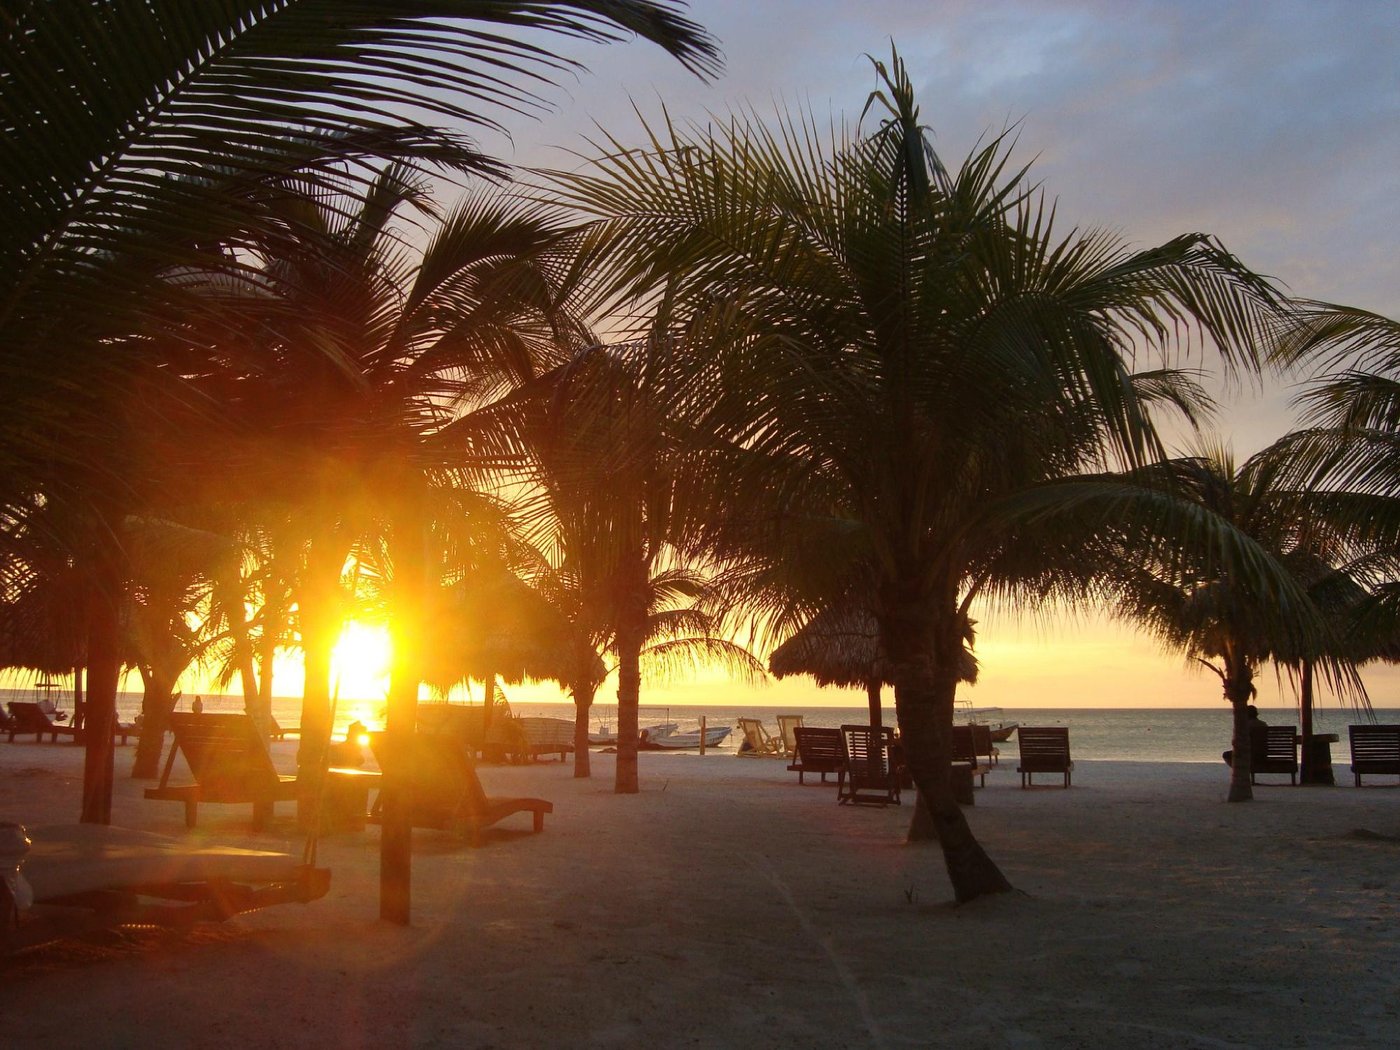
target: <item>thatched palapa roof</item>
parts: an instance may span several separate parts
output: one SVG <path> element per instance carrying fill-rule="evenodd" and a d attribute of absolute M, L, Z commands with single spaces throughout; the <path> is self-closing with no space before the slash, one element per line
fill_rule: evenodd
<path fill-rule="evenodd" d="M 867 688 L 875 684 L 893 685 L 892 670 L 880 644 L 878 626 L 874 616 L 866 608 L 826 609 L 773 651 L 769 659 L 769 670 L 777 678 L 798 674 L 810 674 L 820 686 Z M 959 675 L 964 682 L 976 682 L 977 661 L 970 651 L 963 649 L 964 662 Z"/>

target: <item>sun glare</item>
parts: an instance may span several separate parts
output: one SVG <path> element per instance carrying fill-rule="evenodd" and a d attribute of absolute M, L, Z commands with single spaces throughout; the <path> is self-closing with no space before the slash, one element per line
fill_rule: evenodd
<path fill-rule="evenodd" d="M 332 658 L 332 683 L 341 701 L 366 700 L 383 700 L 388 688 L 392 653 L 392 645 L 388 628 L 351 621 L 345 625 L 334 648 Z"/>

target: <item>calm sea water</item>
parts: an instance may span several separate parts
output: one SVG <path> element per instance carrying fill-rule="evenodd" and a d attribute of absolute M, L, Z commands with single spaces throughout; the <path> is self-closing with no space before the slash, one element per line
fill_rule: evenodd
<path fill-rule="evenodd" d="M 1073 753 L 1077 759 L 1176 762 L 1219 762 L 1221 752 L 1229 747 L 1230 709 L 1223 703 L 1211 708 L 1132 709 L 1082 709 L 1068 708 L 1004 709 L 1001 718 L 1019 724 L 1069 726 Z M 739 717 L 758 717 L 776 735 L 778 714 L 801 714 L 806 725 L 825 726 L 868 722 L 866 707 L 821 707 L 643 706 L 640 713 L 641 726 L 677 722 L 682 730 L 695 729 L 703 715 L 708 726 L 736 726 Z M 1315 711 L 1317 732 L 1338 734 L 1343 740 L 1333 755 L 1345 754 L 1346 725 L 1365 720 L 1350 710 L 1328 705 Z M 337 734 L 357 717 L 374 729 L 383 724 L 383 703 L 342 702 L 335 715 Z M 566 703 L 518 703 L 511 705 L 515 713 L 573 719 L 573 705 Z M 205 695 L 205 711 L 241 712 L 244 703 L 240 695 Z M 274 714 L 283 725 L 299 724 L 300 699 L 275 698 Z M 1274 725 L 1298 724 L 1295 708 L 1260 708 L 1263 720 Z M 118 702 L 119 717 L 130 722 L 140 709 L 140 693 L 121 693 Z M 610 727 L 616 713 L 612 705 L 594 705 L 589 728 Z M 1400 709 L 1376 708 L 1377 722 L 1400 723 Z M 0 700 L 33 699 L 33 690 L 0 690 Z M 737 729 L 719 751 L 734 751 L 739 741 Z M 896 725 L 894 709 L 886 708 L 883 717 L 886 725 Z M 192 696 L 186 695 L 179 708 L 188 711 Z M 1014 738 L 1002 748 L 1015 748 Z"/>

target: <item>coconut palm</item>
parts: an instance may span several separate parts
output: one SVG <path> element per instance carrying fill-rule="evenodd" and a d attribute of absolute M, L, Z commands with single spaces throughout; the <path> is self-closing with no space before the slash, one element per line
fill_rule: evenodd
<path fill-rule="evenodd" d="M 627 346 L 585 348 L 572 362 L 542 380 L 543 394 L 524 402 L 513 423 L 533 458 L 538 497 L 524 511 L 530 537 L 553 567 L 536 584 L 553 597 L 569 620 L 579 674 L 567 684 L 576 705 L 576 776 L 587 776 L 587 714 L 602 680 L 593 670 L 599 653 L 613 652 L 618 679 L 616 792 L 637 793 L 638 710 L 644 669 L 657 677 L 709 662 L 751 679 L 762 677 L 762 667 L 747 650 L 716 633 L 716 621 L 702 608 L 706 581 L 686 560 L 691 492 L 700 479 L 690 471 L 695 458 L 673 425 L 687 393 L 671 347 L 650 339 Z"/>
<path fill-rule="evenodd" d="M 715 46 L 670 4 L 631 0 L 500 3 L 454 0 L 420 4 L 376 2 L 345 9 L 296 0 L 275 4 L 108 0 L 24 0 L 8 5 L 0 35 L 0 107 L 6 115 L 0 150 L 5 222 L 0 223 L 0 377 L 10 408 L 0 459 L 0 521 L 21 517 L 39 494 L 93 520 L 91 584 L 98 603 L 87 646 L 94 725 L 85 775 L 84 820 L 104 822 L 110 817 L 110 733 L 117 680 L 117 603 L 124 573 L 121 550 L 110 541 L 114 524 L 139 506 L 125 485 L 132 460 L 121 455 L 122 400 L 134 388 L 178 386 L 178 373 L 163 372 L 130 337 L 153 317 L 182 318 L 190 304 L 163 277 L 171 266 L 247 227 L 249 198 L 269 175 L 317 165 L 323 158 L 397 156 L 469 171 L 500 171 L 461 137 L 405 121 L 406 107 L 464 127 L 491 123 L 489 107 L 528 108 L 541 101 L 531 88 L 567 65 L 515 32 L 536 29 L 599 41 L 633 33 L 655 41 L 700 73 L 715 68 Z M 281 142 L 286 162 L 272 173 L 263 165 L 269 143 Z M 21 530 L 5 529 L 0 542 L 13 543 Z"/>
<path fill-rule="evenodd" d="M 252 496 L 252 506 L 269 505 L 289 522 L 284 534 L 298 569 L 295 592 L 306 679 L 298 771 L 314 789 L 330 734 L 330 654 L 343 619 L 342 573 L 355 547 L 398 528 L 390 580 L 402 600 L 406 559 L 422 547 L 435 487 L 479 477 L 495 453 L 445 459 L 428 437 L 460 412 L 487 402 L 537 374 L 568 324 L 547 275 L 528 260 L 555 233 L 544 211 L 498 195 L 467 196 L 434 228 L 421 252 L 404 243 L 393 222 L 433 211 L 422 181 L 401 167 L 389 167 L 373 181 L 362 200 L 318 192 L 316 186 L 294 183 L 266 205 L 285 222 L 244 246 L 241 274 L 183 272 L 179 278 L 212 301 L 208 316 L 244 318 L 244 323 L 191 332 L 192 341 L 207 350 L 210 367 L 190 381 L 227 415 L 216 438 L 220 483 Z M 420 634 L 401 621 L 410 613 L 401 603 L 392 619 L 403 640 Z M 411 508 L 419 538 L 402 543 L 405 508 Z"/>
<path fill-rule="evenodd" d="M 819 514 L 845 523 L 868 554 L 853 559 L 852 585 L 864 583 L 894 675 L 897 711 L 913 777 L 930 806 L 958 900 L 1010 887 L 978 842 L 952 794 L 949 772 L 952 718 L 966 623 L 974 601 L 994 590 L 1034 522 L 1026 497 L 1090 501 L 1083 486 L 1072 496 L 1051 483 L 1109 463 L 1143 462 L 1157 445 L 1142 387 L 1131 380 L 1128 362 L 1136 345 L 1167 353 L 1183 332 L 1205 333 L 1233 364 L 1252 368 L 1274 320 L 1278 297 L 1209 236 L 1188 235 L 1136 252 L 1104 232 L 1057 233 L 1053 212 L 1009 165 L 1003 137 L 975 150 L 957 170 L 947 170 L 926 142 L 907 75 L 897 57 L 870 105 L 889 111 L 877 131 L 825 145 L 813 122 L 786 121 L 774 132 L 748 119 L 693 130 L 649 128 L 651 151 L 613 149 L 581 172 L 555 174 L 551 185 L 593 220 L 599 251 L 613 262 L 601 295 L 668 303 L 697 370 L 715 378 L 693 423 L 717 447 L 711 466 L 730 475 L 732 499 L 709 516 L 713 546 L 723 556 L 775 558 L 783 547 L 783 515 Z M 1078 550 L 1074 536 L 1059 538 L 1060 574 L 1072 574 Z M 1106 524 L 1127 510 L 1106 485 L 1097 505 Z M 724 533 L 762 534 L 761 509 L 769 509 L 765 543 L 730 544 Z"/>
<path fill-rule="evenodd" d="M 1341 555 L 1343 533 L 1332 527 L 1328 504 L 1290 486 L 1278 470 L 1277 450 L 1265 450 L 1237 468 L 1227 450 L 1206 448 L 1199 454 L 1154 465 L 1138 473 L 1143 481 L 1154 475 L 1178 499 L 1194 504 L 1251 538 L 1273 565 L 1273 573 L 1231 571 L 1220 563 L 1206 564 L 1186 545 L 1177 545 L 1166 557 L 1141 561 L 1117 578 L 1125 594 L 1120 610 L 1167 644 L 1196 660 L 1218 677 L 1232 712 L 1232 756 L 1229 802 L 1251 799 L 1251 752 L 1248 707 L 1254 699 L 1256 674 L 1267 660 L 1296 670 L 1309 682 L 1318 669 L 1337 692 L 1365 701 L 1355 669 L 1360 651 L 1345 630 L 1347 619 L 1337 602 L 1346 575 L 1334 567 Z M 1142 544 L 1128 544 L 1124 556 L 1130 562 L 1142 554 Z M 1347 604 L 1355 605 L 1360 587 L 1352 583 Z M 1291 578 L 1292 588 L 1278 585 Z"/>

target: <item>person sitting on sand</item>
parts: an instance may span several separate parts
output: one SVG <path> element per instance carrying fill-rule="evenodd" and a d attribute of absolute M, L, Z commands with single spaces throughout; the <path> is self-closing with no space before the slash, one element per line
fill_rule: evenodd
<path fill-rule="evenodd" d="M 1261 752 L 1265 746 L 1267 724 L 1260 718 L 1257 707 L 1251 704 L 1247 707 L 1248 726 L 1252 752 Z M 1222 752 L 1222 758 L 1228 766 L 1232 766 L 1233 749 Z"/>
<path fill-rule="evenodd" d="M 367 731 L 365 726 L 360 720 L 355 720 L 347 727 L 345 741 L 330 744 L 330 765 L 338 767 L 358 767 L 364 765 L 364 758 L 361 740 Z"/>

